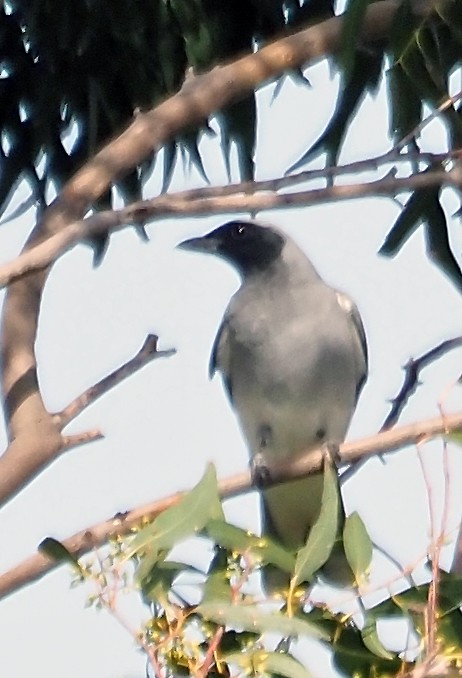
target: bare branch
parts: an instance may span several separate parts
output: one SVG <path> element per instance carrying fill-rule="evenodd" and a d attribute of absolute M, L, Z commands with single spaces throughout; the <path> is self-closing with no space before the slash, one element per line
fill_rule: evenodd
<path fill-rule="evenodd" d="M 104 439 L 103 433 L 98 429 L 88 431 L 84 432 L 67 436 L 63 436 L 62 443 L 62 448 L 67 451 L 74 448 L 90 442 L 98 441 L 99 440 Z"/>
<path fill-rule="evenodd" d="M 462 336 L 444 341 L 416 359 L 410 358 L 404 368 L 405 374 L 402 386 L 395 398 L 391 401 L 392 405 L 391 409 L 384 422 L 380 430 L 386 430 L 395 425 L 399 418 L 410 397 L 414 394 L 420 383 L 419 378 L 421 371 L 430 364 L 455 348 L 462 346 Z"/>
<path fill-rule="evenodd" d="M 60 412 L 53 415 L 53 420 L 57 427 L 61 430 L 84 410 L 92 404 L 103 395 L 153 360 L 159 358 L 170 357 L 176 353 L 175 349 L 161 350 L 157 350 L 158 339 L 157 335 L 150 334 L 146 338 L 142 346 L 138 352 L 134 357 L 85 391 Z"/>
<path fill-rule="evenodd" d="M 133 223 L 147 223 L 173 214 L 177 217 L 185 217 L 234 212 L 256 213 L 263 210 L 306 206 L 314 204 L 374 196 L 394 196 L 401 192 L 446 184 L 462 189 L 461 178 L 458 174 L 441 170 L 428 171 L 397 178 L 391 173 L 378 180 L 363 183 L 338 185 L 290 193 L 276 193 L 281 188 L 317 178 L 370 169 L 382 164 L 391 162 L 388 154 L 373 159 L 352 163 L 348 165 L 311 171 L 272 180 L 249 182 L 218 187 L 210 187 L 159 196 L 149 200 L 137 201 L 119 210 L 101 212 L 85 219 L 73 223 L 35 247 L 26 251 L 14 260 L 0 268 L 0 288 L 36 270 L 42 269 L 54 262 L 57 258 L 83 240 L 99 234 L 117 230 Z M 410 162 L 412 158 L 416 161 L 436 161 L 440 163 L 462 153 L 459 149 L 455 154 L 427 154 L 399 155 L 395 160 Z"/>
<path fill-rule="evenodd" d="M 83 444 L 101 439 L 103 435 L 99 430 L 89 431 L 67 436 L 61 434 L 61 430 L 87 407 L 109 390 L 156 358 L 172 356 L 175 350 L 157 351 L 157 335 L 148 335 L 142 347 L 133 358 L 79 396 L 61 412 L 52 415 L 51 427 L 41 427 L 39 440 L 33 440 L 37 430 L 34 426 L 14 439 L 0 459 L 0 506 L 21 489 L 53 461 L 65 452 Z M 30 454 L 31 445 L 36 445 L 39 454 Z"/>
<path fill-rule="evenodd" d="M 339 446 L 338 464 L 350 464 L 360 459 L 397 450 L 408 445 L 420 443 L 449 432 L 462 431 L 462 411 L 455 414 L 437 417 L 432 419 L 381 432 L 373 436 Z M 146 519 L 152 520 L 160 513 L 178 502 L 183 495 L 182 491 L 176 494 L 117 515 L 103 522 L 87 528 L 62 542 L 66 548 L 78 558 L 95 548 L 100 547 L 112 537 L 128 534 L 136 526 Z M 59 565 L 41 553 L 37 553 L 0 576 L 0 599 L 21 588 L 41 578 Z M 325 452 L 324 448 L 319 448 L 297 458 L 271 467 L 270 472 L 271 483 L 275 484 L 301 477 L 314 473 L 322 468 Z M 219 491 L 222 498 L 234 497 L 253 489 L 249 471 L 227 478 L 219 483 Z"/>

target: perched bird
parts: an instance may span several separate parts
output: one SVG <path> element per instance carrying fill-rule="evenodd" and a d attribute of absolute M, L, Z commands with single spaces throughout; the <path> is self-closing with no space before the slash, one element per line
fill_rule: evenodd
<path fill-rule="evenodd" d="M 212 349 L 210 364 L 210 377 L 219 370 L 247 443 L 251 459 L 266 460 L 269 468 L 273 460 L 280 461 L 326 443 L 340 444 L 344 439 L 360 393 L 367 376 L 367 347 L 364 329 L 358 310 L 350 298 L 330 287 L 322 280 L 305 254 L 289 237 L 274 227 L 254 221 L 232 221 L 221 226 L 204 236 L 183 241 L 179 248 L 218 255 L 234 265 L 243 281 L 228 305 Z M 305 542 L 309 531 L 319 515 L 323 482 L 322 473 L 262 490 L 263 532 L 277 539 L 286 547 L 293 550 L 300 548 Z M 287 583 L 287 576 L 273 568 L 265 568 L 263 575 L 266 589 L 271 591 Z"/>

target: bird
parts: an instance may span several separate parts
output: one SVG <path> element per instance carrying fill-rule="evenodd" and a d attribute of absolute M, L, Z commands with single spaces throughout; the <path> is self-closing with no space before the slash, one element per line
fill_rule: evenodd
<path fill-rule="evenodd" d="M 229 302 L 212 347 L 209 366 L 210 379 L 219 371 L 248 448 L 251 462 L 256 461 L 259 468 L 278 463 L 326 444 L 338 445 L 344 440 L 360 394 L 368 375 L 368 351 L 365 331 L 358 309 L 350 297 L 325 283 L 303 250 L 287 235 L 275 226 L 254 220 L 234 220 L 220 226 L 203 236 L 188 239 L 178 245 L 181 249 L 217 255 L 235 267 L 241 279 L 241 285 Z M 304 478 L 261 489 L 262 533 L 274 538 L 286 548 L 295 551 L 303 546 L 320 512 L 323 483 L 322 471 Z M 272 593 L 287 584 L 287 575 L 272 566 L 263 568 L 263 587 Z M 345 582 L 344 565 L 339 565 L 338 581 Z M 327 578 L 336 581 L 335 564 Z"/>

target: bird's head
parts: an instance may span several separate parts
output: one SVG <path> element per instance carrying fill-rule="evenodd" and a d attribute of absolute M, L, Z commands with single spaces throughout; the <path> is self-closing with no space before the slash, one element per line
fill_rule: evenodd
<path fill-rule="evenodd" d="M 227 223 L 200 237 L 189 239 L 179 243 L 178 247 L 187 250 L 214 254 L 222 257 L 234 265 L 243 276 L 265 269 L 280 256 L 285 243 L 285 239 L 281 232 L 270 226 L 262 225 L 254 221 L 240 221 L 236 220 Z"/>

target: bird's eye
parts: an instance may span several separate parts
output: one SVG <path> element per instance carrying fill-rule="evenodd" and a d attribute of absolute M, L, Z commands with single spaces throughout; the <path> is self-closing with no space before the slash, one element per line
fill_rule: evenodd
<path fill-rule="evenodd" d="M 241 238 L 246 234 L 247 230 L 245 225 L 243 224 L 237 224 L 233 230 L 233 235 L 237 238 Z"/>

